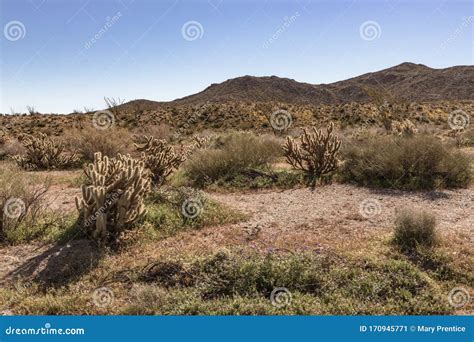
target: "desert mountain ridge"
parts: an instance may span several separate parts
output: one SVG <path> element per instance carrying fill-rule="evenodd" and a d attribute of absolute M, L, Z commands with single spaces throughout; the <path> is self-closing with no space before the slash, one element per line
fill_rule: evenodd
<path fill-rule="evenodd" d="M 396 66 L 374 72 L 367 73 L 350 79 L 327 84 L 312 84 L 300 82 L 292 79 L 273 76 L 256 77 L 248 75 L 227 80 L 221 83 L 215 83 L 198 93 L 168 102 L 161 102 L 146 100 L 133 100 L 121 106 L 138 106 L 146 110 L 151 110 L 164 105 L 193 105 L 205 103 L 252 102 L 281 102 L 300 105 L 322 105 L 341 104 L 355 102 L 369 102 L 373 100 L 373 92 L 377 93 L 389 99 L 420 102 L 448 100 L 474 100 L 474 66 L 457 66 L 441 69 L 431 68 L 425 65 L 405 62 Z"/>

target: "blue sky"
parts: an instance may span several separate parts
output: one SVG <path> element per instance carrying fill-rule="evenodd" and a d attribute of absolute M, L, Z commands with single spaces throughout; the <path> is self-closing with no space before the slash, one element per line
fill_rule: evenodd
<path fill-rule="evenodd" d="M 407 61 L 424 64 L 436 68 L 473 64 L 473 3 L 469 1 L 416 1 L 391 0 L 369 1 L 310 1 L 304 0 L 282 1 L 217 0 L 171 1 L 132 0 L 1 0 L 1 100 L 0 113 L 23 112 L 28 104 L 41 112 L 66 113 L 85 107 L 100 109 L 104 107 L 103 96 L 118 97 L 128 100 L 140 98 L 162 101 L 175 99 L 201 91 L 210 84 L 245 75 L 275 75 L 315 84 L 333 82 L 395 65 Z"/>

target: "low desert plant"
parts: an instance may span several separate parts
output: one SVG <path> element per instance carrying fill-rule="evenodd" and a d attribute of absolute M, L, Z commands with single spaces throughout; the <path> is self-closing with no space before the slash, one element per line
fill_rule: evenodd
<path fill-rule="evenodd" d="M 65 150 L 65 145 L 61 142 L 54 138 L 50 137 L 40 132 L 37 136 L 27 135 L 21 140 L 22 145 L 25 147 L 26 151 L 24 155 L 17 155 L 13 156 L 14 159 L 21 168 L 28 170 L 40 170 L 63 169 L 72 167 L 76 165 L 79 158 L 75 153 L 67 153 Z"/>
<path fill-rule="evenodd" d="M 25 174 L 15 166 L 7 165 L 0 168 L 0 242 L 10 239 L 7 237 L 12 234 L 22 225 L 27 225 L 31 231 L 38 220 L 43 213 L 45 208 L 45 196 L 50 184 L 47 180 L 37 177 Z"/>
<path fill-rule="evenodd" d="M 431 247 L 436 244 L 437 240 L 438 240 L 435 228 L 436 226 L 436 218 L 431 214 L 425 211 L 417 211 L 405 208 L 400 210 L 397 214 L 395 222 L 394 243 L 405 251 L 415 251 L 418 246 L 427 247 Z"/>
<path fill-rule="evenodd" d="M 95 153 L 100 152 L 103 156 L 116 157 L 118 153 L 125 154 L 129 152 L 129 148 L 132 144 L 131 134 L 126 129 L 120 128 L 110 128 L 106 130 L 99 130 L 92 126 L 88 125 L 80 129 L 75 129 L 65 132 L 64 137 L 65 144 L 71 149 L 75 149 L 83 161 L 93 161 Z"/>
<path fill-rule="evenodd" d="M 338 154 L 341 144 L 340 140 L 332 132 L 335 124 L 331 123 L 327 127 L 326 134 L 321 130 L 317 130 L 314 126 L 311 132 L 305 129 L 303 133 L 300 137 L 296 138 L 287 137 L 286 143 L 284 146 L 284 150 L 287 161 L 293 168 L 305 171 L 309 185 L 314 186 L 318 180 L 336 170 L 338 166 Z"/>
<path fill-rule="evenodd" d="M 172 172 L 178 168 L 185 159 L 185 154 L 177 152 L 171 145 L 164 140 L 159 140 L 152 137 L 145 136 L 145 142 L 142 144 L 135 144 L 137 149 L 141 154 L 140 160 L 142 161 L 149 172 L 151 176 L 152 183 L 155 185 L 160 185 L 164 183 L 166 179 Z"/>
<path fill-rule="evenodd" d="M 462 153 L 446 146 L 437 138 L 424 135 L 409 137 L 392 137 L 388 136 L 371 138 L 354 144 L 350 144 L 343 151 L 344 163 L 341 172 L 343 180 L 359 184 L 380 187 L 390 187 L 415 190 L 420 189 L 434 189 L 440 187 L 465 187 L 470 183 L 471 175 L 470 159 Z"/>
<path fill-rule="evenodd" d="M 82 185 L 82 199 L 76 198 L 76 205 L 86 233 L 101 244 L 115 243 L 120 234 L 145 213 L 144 199 L 150 188 L 150 180 L 146 173 L 144 163 L 127 156 L 119 154 L 116 158 L 109 158 L 96 153 L 93 163 L 86 166 L 84 170 L 87 180 L 86 184 Z"/>
<path fill-rule="evenodd" d="M 268 136 L 258 137 L 252 133 L 236 132 L 217 137 L 214 142 L 209 148 L 197 150 L 184 165 L 185 172 L 188 179 L 194 184 L 200 186 L 212 183 L 220 179 L 229 180 L 250 169 L 257 168 L 264 168 L 282 154 L 280 143 L 276 138 Z"/>

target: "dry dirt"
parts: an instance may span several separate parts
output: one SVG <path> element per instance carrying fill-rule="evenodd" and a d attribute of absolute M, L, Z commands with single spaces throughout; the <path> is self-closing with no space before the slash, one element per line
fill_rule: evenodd
<path fill-rule="evenodd" d="M 473 210 L 474 188 L 420 193 L 391 190 L 375 191 L 350 185 L 332 184 L 314 189 L 297 189 L 281 191 L 266 191 L 239 193 L 208 193 L 210 197 L 230 207 L 250 215 L 249 220 L 236 224 L 208 227 L 195 231 L 187 231 L 160 241 L 127 251 L 127 257 L 121 256 L 112 257 L 109 262 L 128 260 L 132 265 L 147 258 L 165 257 L 186 252 L 196 254 L 206 254 L 219 248 L 230 247 L 252 248 L 260 251 L 277 250 L 309 250 L 317 253 L 323 249 L 336 248 L 367 253 L 367 249 L 374 248 L 371 237 L 386 236 L 390 233 L 397 208 L 405 207 L 428 210 L 434 213 L 438 219 L 438 229 L 442 235 L 470 250 L 474 248 L 473 240 L 474 232 L 474 214 Z M 72 255 L 58 251 L 61 247 L 49 245 L 25 245 L 0 248 L 0 279 L 5 279 L 8 274 L 24 265 L 29 260 L 40 259 L 47 260 L 53 255 Z M 72 196 L 80 194 L 78 189 L 57 185 L 49 196 L 54 199 L 53 208 L 65 211 L 75 210 Z M 43 262 L 34 263 L 38 269 L 29 270 L 32 275 L 40 273 Z"/>

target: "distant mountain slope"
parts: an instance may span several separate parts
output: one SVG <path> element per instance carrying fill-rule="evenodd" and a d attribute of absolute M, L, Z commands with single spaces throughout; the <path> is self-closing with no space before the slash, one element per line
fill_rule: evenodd
<path fill-rule="evenodd" d="M 329 84 L 314 85 L 306 83 L 301 83 L 291 79 L 273 76 L 269 77 L 257 77 L 247 76 L 231 79 L 219 84 L 213 84 L 201 92 L 171 102 L 178 104 L 193 104 L 207 102 L 228 102 L 232 101 L 255 102 L 262 102 L 275 101 L 298 104 L 330 104 L 354 102 L 365 102 L 370 100 L 366 90 L 367 87 L 376 89 L 393 98 L 414 101 L 449 100 L 474 100 L 474 66 L 459 66 L 443 69 L 433 69 L 420 64 L 404 63 L 397 66 L 342 81 Z"/>
<path fill-rule="evenodd" d="M 420 102 L 448 100 L 474 100 L 474 66 L 456 66 L 444 69 L 434 69 L 421 64 L 403 63 L 394 67 L 329 84 L 314 85 L 276 76 L 264 77 L 245 76 L 227 80 L 221 83 L 211 85 L 199 93 L 169 102 L 159 102 L 147 100 L 135 100 L 122 105 L 123 109 L 135 111 L 138 107 L 142 110 L 154 110 L 164 106 L 187 105 L 195 105 L 209 102 L 214 103 L 242 102 L 246 103 L 265 102 L 281 102 L 298 105 L 343 104 L 353 102 L 370 102 L 371 98 L 368 94 L 371 90 L 383 94 L 384 98 Z"/>

